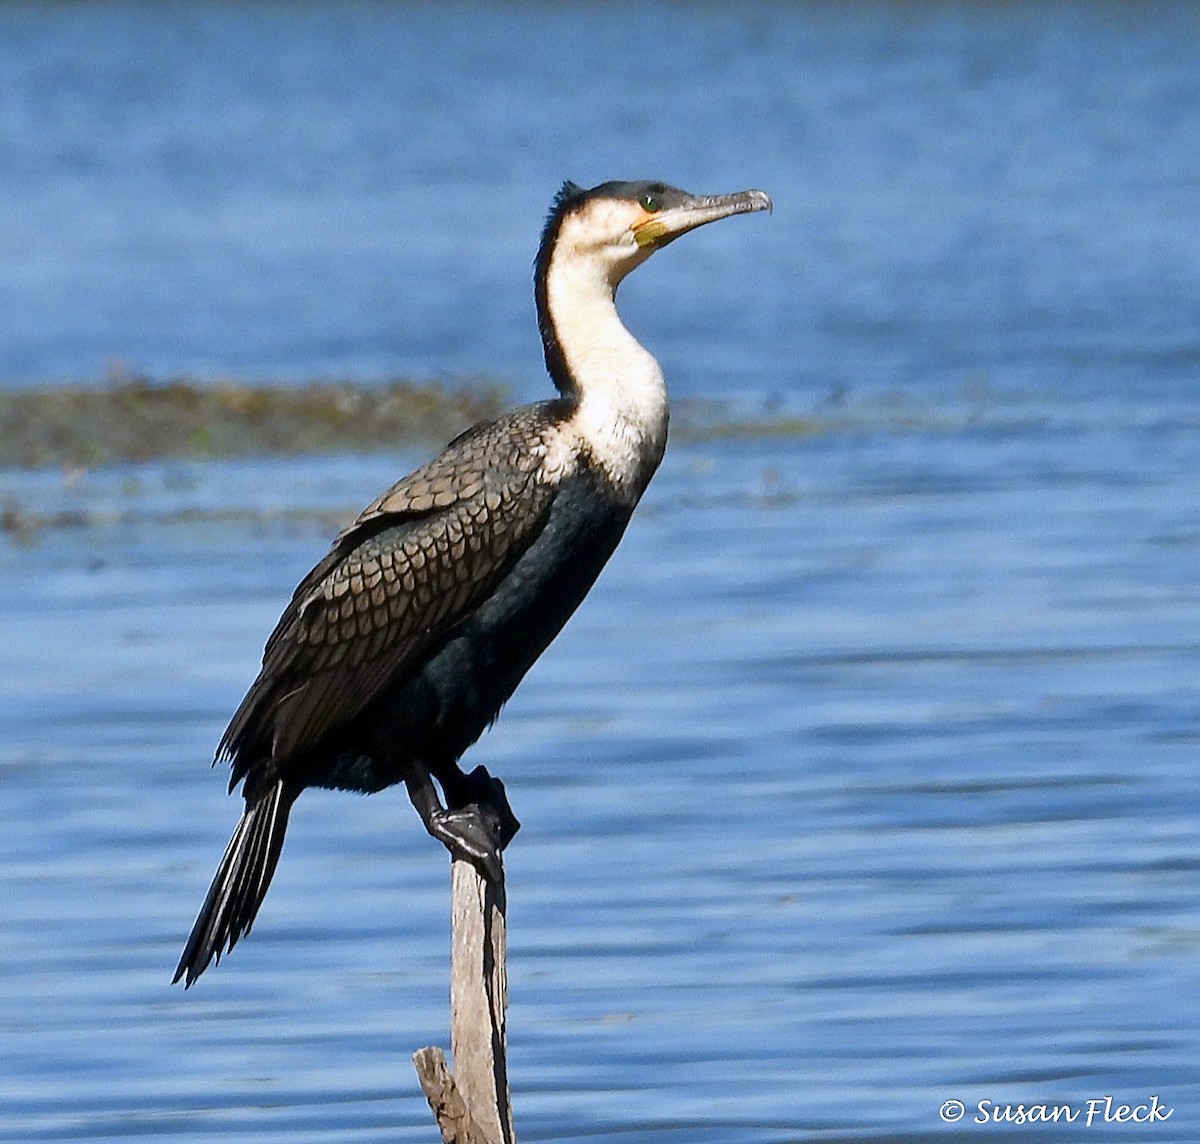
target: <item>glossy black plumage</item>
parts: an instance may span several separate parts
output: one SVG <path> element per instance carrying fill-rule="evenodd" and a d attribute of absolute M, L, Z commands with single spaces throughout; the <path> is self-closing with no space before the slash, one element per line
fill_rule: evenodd
<path fill-rule="evenodd" d="M 539 463 L 546 439 L 569 411 L 562 401 L 528 406 L 472 429 L 450 444 L 442 454 L 388 490 L 336 539 L 329 554 L 302 581 L 266 645 L 262 669 L 220 741 L 219 757 L 232 760 L 231 790 L 244 779 L 247 813 L 227 852 L 176 972 L 189 982 L 250 928 L 278 858 L 289 806 L 306 786 L 374 792 L 404 780 L 417 760 L 442 782 L 452 806 L 462 780 L 455 761 L 495 717 L 522 677 L 580 601 L 619 539 L 631 508 L 614 505 L 584 477 L 549 484 Z"/>
<path fill-rule="evenodd" d="M 377 498 L 335 541 L 329 555 L 302 581 L 266 645 L 262 670 L 220 741 L 219 755 L 233 760 L 231 790 L 263 756 L 290 760 L 360 714 L 389 684 L 402 677 L 487 598 L 544 527 L 556 490 L 539 473 L 538 441 L 562 414 L 549 403 L 528 407 L 467 431 L 440 455 Z"/>
<path fill-rule="evenodd" d="M 307 786 L 375 792 L 403 781 L 429 832 L 497 878 L 501 851 L 517 828 L 500 783 L 481 769 L 464 775 L 457 760 L 486 728 L 586 594 L 616 546 L 665 446 L 666 400 L 658 364 L 623 330 L 612 303 L 619 278 L 676 235 L 713 218 L 770 205 L 761 191 L 704 200 L 658 184 L 606 184 L 588 191 L 566 184 L 547 222 L 535 269 L 536 300 L 547 365 L 561 396 L 478 424 L 367 507 L 299 585 L 265 646 L 262 668 L 221 739 L 217 757 L 231 762 L 230 791 L 241 781 L 246 806 L 183 951 L 175 977 L 190 983 L 249 931 L 279 860 L 291 805 Z M 564 321 L 581 347 L 584 375 L 573 372 L 559 330 Z M 569 220 L 574 238 L 561 251 L 558 240 Z M 659 210 L 674 222 L 646 231 Z"/>

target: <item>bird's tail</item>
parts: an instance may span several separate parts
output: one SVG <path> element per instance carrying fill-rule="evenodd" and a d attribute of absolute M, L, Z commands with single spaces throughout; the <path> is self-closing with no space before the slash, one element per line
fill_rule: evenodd
<path fill-rule="evenodd" d="M 195 981 L 215 957 L 218 963 L 222 954 L 230 951 L 242 935 L 248 933 L 269 886 L 282 849 L 289 813 L 297 794 L 281 780 L 277 780 L 248 805 L 232 837 L 215 875 L 203 905 L 188 938 L 172 983 L 185 979 L 185 989 Z"/>

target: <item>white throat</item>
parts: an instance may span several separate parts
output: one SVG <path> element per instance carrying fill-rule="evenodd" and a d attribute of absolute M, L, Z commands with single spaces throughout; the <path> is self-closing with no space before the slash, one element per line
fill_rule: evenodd
<path fill-rule="evenodd" d="M 613 268 L 602 251 L 575 246 L 564 232 L 547 270 L 546 299 L 557 340 L 574 383 L 578 404 L 570 424 L 615 485 L 626 486 L 638 497 L 661 459 L 665 447 L 668 417 L 668 397 L 662 371 L 654 357 L 630 334 L 621 321 L 615 305 L 616 285 L 632 265 Z"/>

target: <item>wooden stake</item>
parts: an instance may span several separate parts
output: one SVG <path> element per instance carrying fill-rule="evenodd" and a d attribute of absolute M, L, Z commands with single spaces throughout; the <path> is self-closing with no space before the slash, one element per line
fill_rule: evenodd
<path fill-rule="evenodd" d="M 506 899 L 503 879 L 494 884 L 482 876 L 471 862 L 455 859 L 452 864 L 451 1042 L 456 1071 L 450 1073 L 442 1049 L 433 1046 L 422 1049 L 412 1056 L 418 1077 L 441 1131 L 443 1144 L 515 1144 L 506 1061 Z"/>

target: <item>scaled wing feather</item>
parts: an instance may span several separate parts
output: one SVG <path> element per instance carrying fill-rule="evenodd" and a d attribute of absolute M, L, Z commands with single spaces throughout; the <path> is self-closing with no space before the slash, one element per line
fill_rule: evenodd
<path fill-rule="evenodd" d="M 405 478 L 372 504 L 336 540 L 330 552 L 301 583 L 267 643 L 261 671 L 222 738 L 217 757 L 234 757 L 232 784 L 240 780 L 258 756 L 290 757 L 356 716 L 483 602 L 542 529 L 554 498 L 554 488 L 540 481 L 528 450 L 512 450 L 512 430 L 536 430 L 508 420 L 479 427 L 453 442 L 439 458 Z M 514 453 L 527 459 L 514 465 Z"/>

